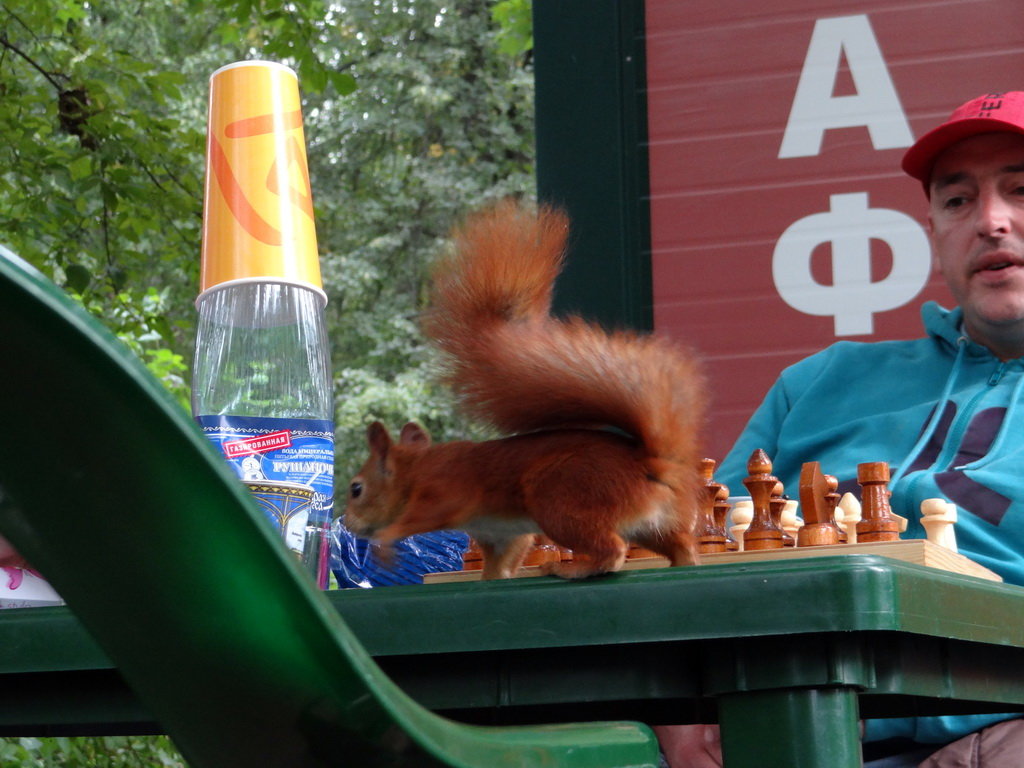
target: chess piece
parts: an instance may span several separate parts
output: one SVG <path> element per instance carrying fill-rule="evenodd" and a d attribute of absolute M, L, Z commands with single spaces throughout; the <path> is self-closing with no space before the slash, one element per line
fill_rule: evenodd
<path fill-rule="evenodd" d="M 954 552 L 958 551 L 953 527 L 957 520 L 957 510 L 956 505 L 943 499 L 934 498 L 925 500 L 921 503 L 922 523 L 926 531 L 928 541 L 948 549 Z"/>
<path fill-rule="evenodd" d="M 862 489 L 862 520 L 855 525 L 858 543 L 899 540 L 899 523 L 893 516 L 890 510 L 888 484 L 890 477 L 889 468 L 887 462 L 866 462 L 858 465 L 857 479 Z"/>
<path fill-rule="evenodd" d="M 784 487 L 781 482 L 776 484 L 769 501 L 769 507 L 772 524 L 778 527 L 782 532 L 782 541 L 784 547 L 796 547 L 796 540 L 792 534 L 783 523 L 783 515 L 789 500 L 783 493 Z"/>
<path fill-rule="evenodd" d="M 796 540 L 798 533 L 804 522 L 798 514 L 799 506 L 798 500 L 790 498 L 786 498 L 782 511 L 780 522 L 784 532 L 793 540 L 792 546 L 796 546 Z"/>
<path fill-rule="evenodd" d="M 722 486 L 714 482 L 713 473 L 716 464 L 714 460 L 705 457 L 700 464 L 700 469 L 704 482 L 703 494 L 701 498 L 698 520 L 695 533 L 698 538 L 700 553 L 714 553 L 726 551 L 727 534 L 724 525 L 720 525 L 715 514 L 715 504 L 721 490 Z"/>
<path fill-rule="evenodd" d="M 527 555 L 522 564 L 524 566 L 540 565 L 549 562 L 560 562 L 562 558 L 561 552 L 557 545 L 548 537 L 541 535 L 536 535 L 533 547 Z"/>
<path fill-rule="evenodd" d="M 835 522 L 833 508 L 829 501 L 830 485 L 826 476 L 821 472 L 819 462 L 809 462 L 802 465 L 799 484 L 800 503 L 804 518 L 804 524 L 798 533 L 798 547 L 835 545 L 839 543 L 839 530 Z"/>
<path fill-rule="evenodd" d="M 626 560 L 642 559 L 658 557 L 658 553 L 648 549 L 635 545 L 630 545 L 627 550 Z M 563 563 L 567 558 L 562 558 Z"/>
<path fill-rule="evenodd" d="M 744 535 L 752 520 L 753 516 L 753 503 L 750 499 L 745 499 L 737 502 L 732 508 L 731 515 L 732 524 L 729 530 L 732 538 L 736 545 L 737 551 L 744 551 Z"/>
<path fill-rule="evenodd" d="M 832 475 L 826 474 L 825 478 L 828 491 L 825 497 L 826 505 L 829 511 L 832 523 L 836 530 L 838 538 L 838 543 L 843 544 L 848 542 L 848 536 L 842 529 L 838 522 L 839 517 L 842 513 L 839 508 L 841 497 L 838 491 L 838 479 Z"/>
<path fill-rule="evenodd" d="M 728 519 L 730 509 L 729 498 L 729 488 L 723 484 L 719 484 L 719 488 L 714 507 L 714 516 L 716 528 L 724 532 L 726 551 L 737 551 L 739 547 L 729 528 Z"/>
<path fill-rule="evenodd" d="M 856 524 L 862 520 L 862 506 L 853 493 L 847 492 L 840 498 L 837 509 L 842 511 L 842 522 L 840 526 L 844 533 L 849 544 L 857 544 L 857 533 Z"/>
<path fill-rule="evenodd" d="M 462 561 L 463 561 L 462 570 L 467 571 L 481 570 L 483 566 L 483 556 L 482 551 L 478 543 L 474 540 L 470 538 L 467 549 L 463 552 Z"/>
<path fill-rule="evenodd" d="M 759 550 L 780 548 L 784 546 L 782 528 L 772 519 L 771 508 L 771 497 L 779 482 L 777 478 L 771 474 L 772 466 L 770 459 L 762 449 L 756 449 L 748 461 L 748 477 L 742 481 L 751 496 L 753 511 L 753 516 L 750 524 L 744 532 L 744 550 Z"/>

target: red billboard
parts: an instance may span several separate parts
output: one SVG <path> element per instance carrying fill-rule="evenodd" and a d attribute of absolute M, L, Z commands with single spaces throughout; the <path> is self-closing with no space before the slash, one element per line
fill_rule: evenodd
<path fill-rule="evenodd" d="M 822 2 L 787 0 L 762 5 L 738 0 L 646 0 L 646 34 L 654 312 L 655 329 L 693 345 L 705 356 L 712 381 L 711 455 L 720 459 L 783 367 L 840 339 L 867 341 L 921 336 L 920 305 L 929 298 L 951 307 L 952 300 L 932 266 L 925 224 L 926 207 L 920 184 L 899 172 L 899 160 L 916 137 L 945 119 L 955 106 L 983 93 L 1024 88 L 1024 4 L 1017 0 Z"/>

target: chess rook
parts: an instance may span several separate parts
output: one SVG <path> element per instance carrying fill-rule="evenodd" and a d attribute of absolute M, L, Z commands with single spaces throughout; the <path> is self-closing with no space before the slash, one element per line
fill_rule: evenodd
<path fill-rule="evenodd" d="M 856 524 L 857 541 L 863 543 L 898 540 L 900 527 L 899 522 L 890 511 L 888 483 L 890 478 L 889 467 L 886 462 L 869 462 L 858 465 L 857 478 L 862 490 L 861 496 L 862 520 Z"/>

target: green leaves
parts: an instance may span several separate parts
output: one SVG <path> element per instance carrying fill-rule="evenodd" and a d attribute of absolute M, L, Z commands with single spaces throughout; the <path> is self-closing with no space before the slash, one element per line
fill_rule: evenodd
<path fill-rule="evenodd" d="M 0 6 L 1 49 L 0 64 L 0 131 L 7 141 L 0 145 L 0 226 L 7 244 L 72 292 L 88 296 L 87 306 L 102 318 L 117 314 L 124 291 L 129 304 L 142 296 L 149 279 L 181 284 L 195 268 L 167 268 L 166 253 L 176 251 L 192 258 L 192 241 L 198 232 L 202 163 L 187 135 L 200 129 L 195 123 L 184 130 L 176 113 L 184 77 L 177 72 L 159 73 L 168 64 L 154 61 L 153 31 L 136 21 L 147 16 L 122 11 L 119 3 L 105 3 L 102 12 L 79 0 L 10 0 Z M 188 322 L 172 320 L 184 342 Z M 146 4 L 170 10 L 177 4 L 169 1 Z"/>
<path fill-rule="evenodd" d="M 73 263 L 67 265 L 64 270 L 65 274 L 65 287 L 70 291 L 80 294 L 85 293 L 92 280 L 92 275 L 89 269 L 80 264 Z"/>
<path fill-rule="evenodd" d="M 533 114 L 529 0 L 407 0 L 332 2 L 323 0 L 0 0 L 0 225 L 0 240 L 37 266 L 116 332 L 187 408 L 200 252 L 208 78 L 215 69 L 240 59 L 271 59 L 292 66 L 299 76 L 306 138 L 337 383 L 340 477 L 360 458 L 364 422 L 375 415 L 396 423 L 416 416 L 441 436 L 467 430 L 452 415 L 451 401 L 431 383 L 430 358 L 417 327 L 431 260 L 445 245 L 447 231 L 469 210 L 506 195 L 533 195 Z"/>
<path fill-rule="evenodd" d="M 26 768 L 90 768 L 101 765 L 105 768 L 188 768 L 166 736 L 133 736 L 127 737 L 33 738 L 29 737 L 0 739 L 0 765 L 12 767 L 19 766 Z"/>
<path fill-rule="evenodd" d="M 422 420 L 439 439 L 472 432 L 454 417 L 451 398 L 434 384 L 429 355 L 416 322 L 424 303 L 430 263 L 445 246 L 448 230 L 470 210 L 504 195 L 533 195 L 533 140 L 532 73 L 520 58 L 501 53 L 495 46 L 500 32 L 491 15 L 491 2 L 444 3 L 439 0 L 390 0 L 387 4 L 349 3 L 334 25 L 342 42 L 333 57 L 360 85 L 345 99 L 325 95 L 307 96 L 306 129 L 320 243 L 336 374 L 338 478 L 347 478 L 364 457 L 364 424 L 377 417 L 396 427 L 408 419 Z"/>
<path fill-rule="evenodd" d="M 514 56 L 522 55 L 532 50 L 533 45 L 532 26 L 532 3 L 528 0 L 499 0 L 493 5 L 492 16 L 500 28 L 497 36 L 498 50 L 502 53 Z"/>
<path fill-rule="evenodd" d="M 94 158 L 89 154 L 83 153 L 68 164 L 68 170 L 72 181 L 80 181 L 92 176 L 94 172 Z"/>

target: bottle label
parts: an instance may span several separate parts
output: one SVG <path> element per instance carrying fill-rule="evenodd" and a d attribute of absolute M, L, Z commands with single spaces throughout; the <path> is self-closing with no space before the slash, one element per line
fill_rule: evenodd
<path fill-rule="evenodd" d="M 308 531 L 310 526 L 310 511 L 315 491 L 310 486 L 298 483 L 264 479 L 262 480 L 243 480 L 266 517 L 280 534 L 289 549 L 301 558 L 304 556 Z"/>
<path fill-rule="evenodd" d="M 334 422 L 327 420 L 273 418 L 223 415 L 200 415 L 195 418 L 203 432 L 220 451 L 239 478 L 247 484 L 271 523 L 291 549 L 308 560 L 310 556 L 308 531 L 329 531 L 333 514 Z M 326 552 L 319 551 L 312 555 L 317 570 L 326 570 Z M 327 534 L 321 533 L 316 538 L 325 539 Z M 316 542 L 318 549 L 324 549 L 321 542 Z"/>

